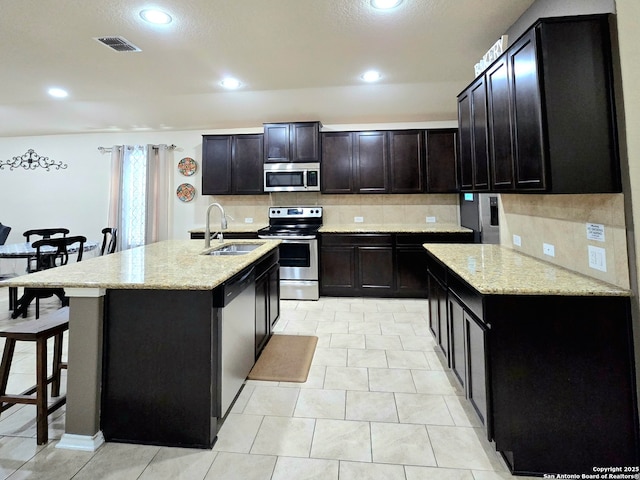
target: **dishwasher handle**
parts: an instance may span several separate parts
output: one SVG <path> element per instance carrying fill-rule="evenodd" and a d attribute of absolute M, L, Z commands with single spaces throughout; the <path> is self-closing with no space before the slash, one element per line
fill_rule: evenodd
<path fill-rule="evenodd" d="M 247 272 L 238 277 L 234 277 L 224 284 L 224 290 L 225 288 L 224 302 L 225 306 L 229 303 L 243 291 L 250 286 L 250 284 L 255 282 L 255 267 L 251 267 Z"/>

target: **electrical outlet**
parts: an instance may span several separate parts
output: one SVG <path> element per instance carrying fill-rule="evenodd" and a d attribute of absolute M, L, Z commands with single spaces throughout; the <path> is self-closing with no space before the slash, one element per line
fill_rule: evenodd
<path fill-rule="evenodd" d="M 589 245 L 588 249 L 589 267 L 605 272 L 607 271 L 606 266 L 606 249 Z"/>
<path fill-rule="evenodd" d="M 249 217 L 245 217 L 244 222 L 247 224 L 252 224 L 254 220 L 252 219 L 254 218 Z"/>
<path fill-rule="evenodd" d="M 545 243 L 543 243 L 543 251 L 544 255 L 555 257 L 555 249 L 554 245 Z"/>
<path fill-rule="evenodd" d="M 427 216 L 426 219 L 426 223 L 436 223 L 436 217 L 434 216 Z"/>
<path fill-rule="evenodd" d="M 521 246 L 521 238 L 519 235 L 515 235 L 514 233 L 513 238 L 513 245 L 517 246 Z"/>
<path fill-rule="evenodd" d="M 364 222 L 364 217 L 360 216 L 356 216 L 355 218 L 354 216 L 354 222 L 356 223 L 360 223 Z"/>

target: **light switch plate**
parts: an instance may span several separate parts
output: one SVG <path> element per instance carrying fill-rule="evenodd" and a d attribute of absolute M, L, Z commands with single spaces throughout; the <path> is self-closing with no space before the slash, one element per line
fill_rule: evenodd
<path fill-rule="evenodd" d="M 436 223 L 436 217 L 434 216 L 427 216 L 426 219 L 426 223 Z"/>
<path fill-rule="evenodd" d="M 543 253 L 548 256 L 555 257 L 555 248 L 553 244 L 543 243 Z"/>
<path fill-rule="evenodd" d="M 354 222 L 356 223 L 360 223 L 364 222 L 364 217 L 360 216 L 356 216 L 355 218 L 354 216 Z"/>
<path fill-rule="evenodd" d="M 521 237 L 518 235 L 514 234 L 513 237 L 513 244 L 516 246 L 521 246 Z"/>
<path fill-rule="evenodd" d="M 254 218 L 249 217 L 245 217 L 244 222 L 248 224 L 252 224 L 254 220 L 252 219 Z"/>
<path fill-rule="evenodd" d="M 606 249 L 589 245 L 588 247 L 589 267 L 605 272 L 607 271 L 606 266 Z"/>

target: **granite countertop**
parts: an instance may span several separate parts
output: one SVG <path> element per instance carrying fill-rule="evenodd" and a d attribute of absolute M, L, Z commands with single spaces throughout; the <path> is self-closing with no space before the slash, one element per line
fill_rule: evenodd
<path fill-rule="evenodd" d="M 255 224 L 241 224 L 229 224 L 227 229 L 223 230 L 223 235 L 226 233 L 255 233 L 260 229 L 268 226 L 268 224 L 255 223 Z M 188 230 L 188 233 L 205 233 L 205 226 Z M 219 232 L 219 222 L 211 226 L 211 232 Z"/>
<path fill-rule="evenodd" d="M 424 243 L 424 248 L 469 284 L 481 294 L 510 295 L 552 295 L 575 296 L 632 296 L 630 291 L 602 281 L 569 270 L 498 245 L 476 244 L 434 244 Z"/>
<path fill-rule="evenodd" d="M 281 242 L 277 240 L 231 240 L 221 243 L 212 240 L 210 250 L 216 249 L 225 244 L 234 243 L 260 244 L 261 246 L 244 255 L 217 256 L 201 255 L 205 250 L 203 240 L 169 240 L 85 260 L 64 266 L 20 276 L 1 282 L 0 286 L 85 288 L 139 289 L 206 290 L 213 289 L 244 269 L 278 246 Z"/>
<path fill-rule="evenodd" d="M 469 233 L 473 230 L 454 224 L 441 223 L 407 224 L 324 224 L 319 230 L 320 233 Z"/>

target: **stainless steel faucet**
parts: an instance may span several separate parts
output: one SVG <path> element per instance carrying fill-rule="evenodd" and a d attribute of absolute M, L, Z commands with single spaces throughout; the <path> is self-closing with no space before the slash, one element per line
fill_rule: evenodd
<path fill-rule="evenodd" d="M 205 249 L 210 247 L 211 234 L 210 227 L 210 212 L 211 208 L 215 206 L 219 208 L 221 217 L 221 226 L 219 236 L 219 240 L 221 244 L 223 241 L 223 235 L 222 231 L 227 229 L 227 221 L 223 207 L 218 203 L 213 203 L 208 206 L 206 213 L 205 243 Z"/>

